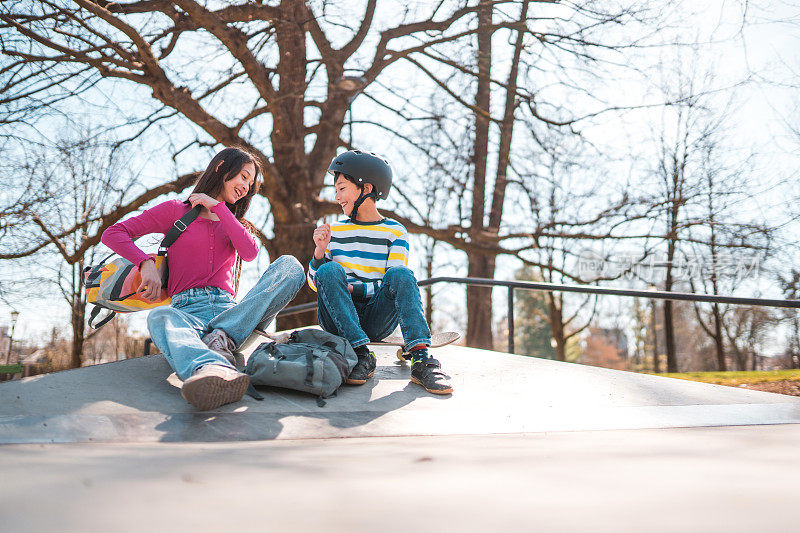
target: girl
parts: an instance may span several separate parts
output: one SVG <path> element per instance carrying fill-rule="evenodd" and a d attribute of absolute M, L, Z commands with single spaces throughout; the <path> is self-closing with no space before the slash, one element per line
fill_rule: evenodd
<path fill-rule="evenodd" d="M 238 304 L 234 302 L 242 260 L 251 261 L 258 255 L 258 245 L 253 235 L 246 229 L 244 217 L 252 198 L 259 188 L 259 166 L 255 156 L 237 148 L 226 148 L 215 156 L 199 179 L 188 201 L 172 200 L 161 203 L 139 215 L 109 227 L 101 236 L 104 244 L 139 267 L 142 277 L 141 292 L 146 299 L 155 300 L 161 296 L 161 280 L 153 260 L 133 243 L 136 238 L 151 233 L 166 233 L 178 219 L 195 206 L 202 206 L 201 212 L 168 250 L 169 274 L 167 292 L 171 297 L 171 305 L 154 308 L 148 316 L 148 328 L 152 339 L 183 383 L 182 396 L 197 409 L 206 410 L 240 400 L 249 386 L 249 376 L 237 371 L 233 363 L 233 351 L 242 344 L 259 324 L 267 325 L 296 294 L 305 281 L 304 269 L 294 256 L 281 256 L 269 266 L 256 285 Z"/>

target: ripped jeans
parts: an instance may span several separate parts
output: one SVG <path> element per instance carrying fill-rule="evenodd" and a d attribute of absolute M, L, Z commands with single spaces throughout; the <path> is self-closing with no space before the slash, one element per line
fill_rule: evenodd
<path fill-rule="evenodd" d="M 203 287 L 188 289 L 172 296 L 171 305 L 156 308 L 150 311 L 147 321 L 150 335 L 154 343 L 165 356 L 168 362 L 181 380 L 185 380 L 193 374 L 195 370 L 206 364 L 216 364 L 232 368 L 232 364 L 221 355 L 207 347 L 201 338 L 214 329 L 223 329 L 238 347 L 245 341 L 260 323 L 264 328 L 294 297 L 305 282 L 304 268 L 293 256 L 285 255 L 272 262 L 255 285 L 238 304 L 233 299 L 227 291 L 217 287 Z"/>

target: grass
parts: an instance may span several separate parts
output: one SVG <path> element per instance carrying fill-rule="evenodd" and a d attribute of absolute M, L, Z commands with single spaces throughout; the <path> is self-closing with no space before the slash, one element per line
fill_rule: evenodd
<path fill-rule="evenodd" d="M 740 371 L 718 372 L 702 372 L 670 373 L 660 374 L 660 375 L 673 378 L 689 380 L 721 385 L 736 386 L 743 384 L 750 384 L 781 381 L 800 381 L 800 370 L 779 370 L 775 371 Z"/>

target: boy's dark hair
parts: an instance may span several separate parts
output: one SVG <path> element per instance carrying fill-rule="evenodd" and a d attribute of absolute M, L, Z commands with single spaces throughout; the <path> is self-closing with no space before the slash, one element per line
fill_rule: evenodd
<path fill-rule="evenodd" d="M 358 187 L 358 188 L 362 188 L 365 184 L 364 183 L 360 183 L 353 177 L 349 175 L 342 172 L 334 172 L 334 183 L 338 180 L 339 176 L 343 177 L 348 181 L 352 183 Z"/>

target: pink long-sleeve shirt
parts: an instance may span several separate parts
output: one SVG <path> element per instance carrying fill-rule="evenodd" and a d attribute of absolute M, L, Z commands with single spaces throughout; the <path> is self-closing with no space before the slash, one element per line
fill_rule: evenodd
<path fill-rule="evenodd" d="M 235 296 L 234 267 L 237 253 L 245 261 L 253 261 L 258 253 L 258 245 L 255 239 L 234 216 L 223 201 L 209 210 L 220 218 L 218 222 L 199 217 L 188 227 L 168 250 L 169 271 L 168 294 L 173 295 L 191 288 L 211 286 L 222 288 Z M 132 218 L 119 222 L 105 230 L 101 238 L 102 243 L 137 266 L 150 256 L 132 242 L 141 236 L 153 233 L 165 234 L 177 220 L 192 208 L 180 200 L 170 200 L 157 205 Z"/>

